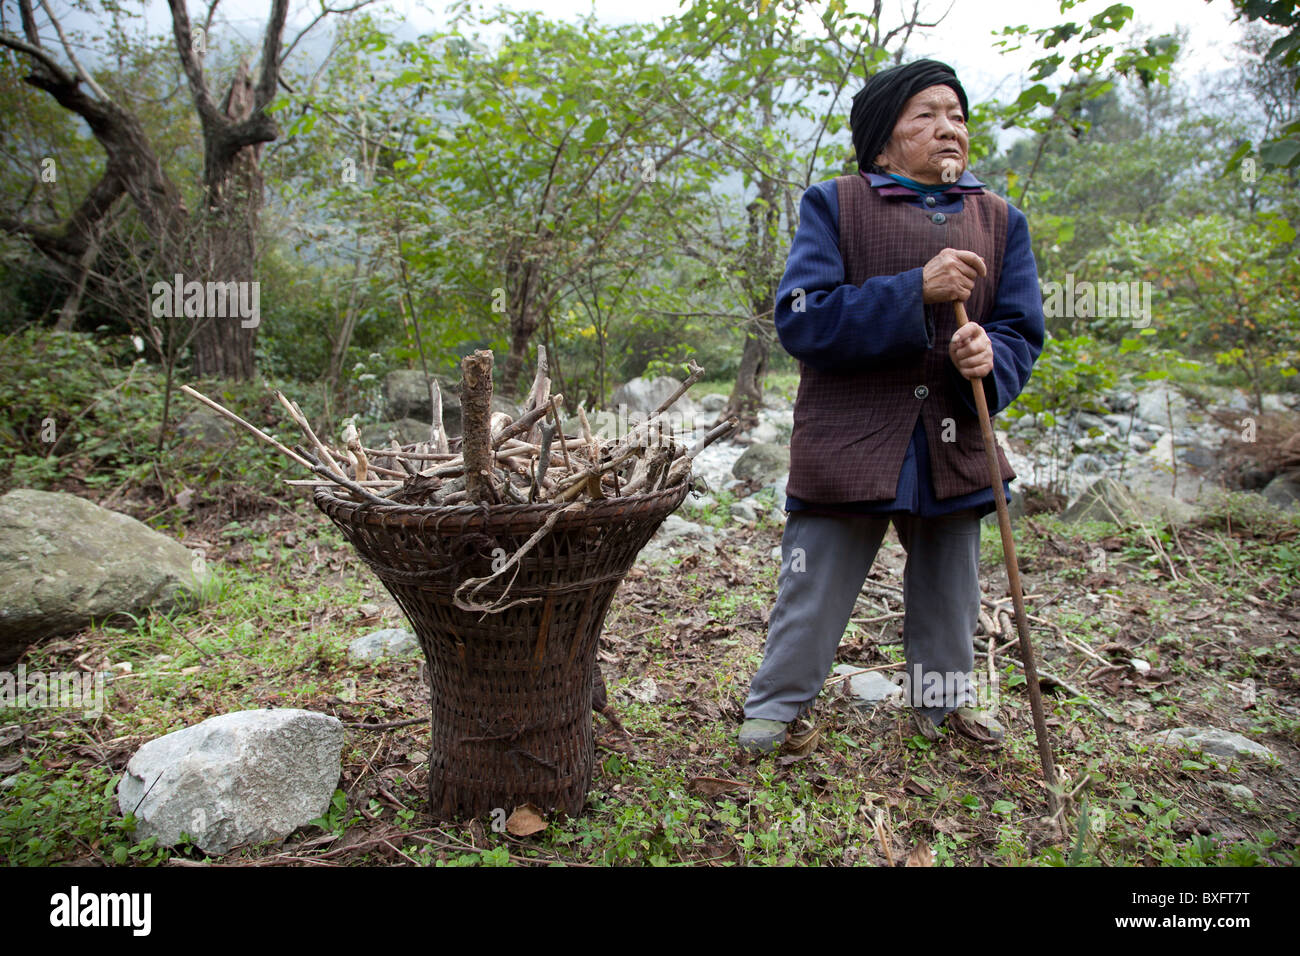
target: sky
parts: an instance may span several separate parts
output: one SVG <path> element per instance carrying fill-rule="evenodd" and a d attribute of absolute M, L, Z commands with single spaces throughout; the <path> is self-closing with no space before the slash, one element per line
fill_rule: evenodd
<path fill-rule="evenodd" d="M 1113 0 L 1087 0 L 1063 15 L 1056 0 L 1005 0 L 994 5 L 986 0 L 923 0 L 921 10 L 927 20 L 943 15 L 940 26 L 914 35 L 908 47 L 908 59 L 927 56 L 943 60 L 954 66 L 972 101 L 1012 97 L 1018 92 L 1031 61 L 1039 54 L 1031 47 L 1006 55 L 994 46 L 993 27 L 1024 23 L 1035 29 L 1069 20 L 1079 21 L 1108 7 Z M 1191 75 L 1218 72 L 1228 67 L 1237 27 L 1230 24 L 1233 8 L 1228 0 L 1128 0 L 1136 14 L 1131 30 L 1143 36 L 1168 32 L 1181 25 L 1190 31 L 1181 70 Z M 677 0 L 509 0 L 501 5 L 516 9 L 536 9 L 556 19 L 571 19 L 594 10 L 597 17 L 607 22 L 654 21 L 673 15 L 681 8 Z M 445 5 L 437 0 L 386 0 L 396 19 L 417 33 L 441 28 L 446 21 Z M 266 0 L 223 0 L 219 8 L 227 22 L 247 39 L 254 42 L 263 28 L 268 7 Z M 292 23 L 305 24 L 316 1 L 294 0 L 287 36 L 295 34 Z M 165 4 L 156 0 L 150 6 L 149 25 L 159 31 L 170 28 Z M 903 0 L 887 0 L 884 9 L 889 22 L 899 21 Z M 848 0 L 848 9 L 861 12 L 871 6 L 863 0 Z M 206 5 L 191 1 L 191 19 L 198 19 Z"/>

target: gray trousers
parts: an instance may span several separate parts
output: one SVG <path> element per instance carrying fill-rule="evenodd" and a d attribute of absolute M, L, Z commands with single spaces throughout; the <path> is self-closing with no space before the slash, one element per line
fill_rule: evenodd
<path fill-rule="evenodd" d="M 978 623 L 980 522 L 972 510 L 929 519 L 911 515 L 815 515 L 797 511 L 790 514 L 784 529 L 777 599 L 771 617 L 763 662 L 752 681 L 744 716 L 791 722 L 821 691 L 858 596 L 892 519 L 907 556 L 903 578 L 904 606 L 903 642 L 906 665 L 905 701 L 936 723 L 957 706 L 978 703 L 971 677 L 973 662 L 972 636 Z"/>

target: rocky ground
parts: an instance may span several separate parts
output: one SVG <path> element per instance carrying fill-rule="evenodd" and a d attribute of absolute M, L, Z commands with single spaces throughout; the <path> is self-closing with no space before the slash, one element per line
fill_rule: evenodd
<path fill-rule="evenodd" d="M 199 608 L 142 611 L 130 627 L 90 625 L 27 650 L 22 662 L 28 669 L 111 674 L 102 714 L 13 707 L 0 710 L 0 859 L 8 863 L 201 863 L 212 858 L 192 842 L 166 846 L 123 825 L 115 785 L 144 743 L 218 715 L 254 708 L 296 708 L 336 717 L 345 730 L 337 789 L 319 820 L 270 839 L 223 839 L 221 861 L 244 864 L 861 863 L 1291 864 L 1300 838 L 1300 543 L 1300 518 L 1267 505 L 1263 495 L 1215 496 L 1208 487 L 1229 446 L 1208 444 L 1203 467 L 1184 454 L 1176 485 L 1155 456 L 1166 434 L 1177 454 L 1224 436 L 1189 405 L 1184 426 L 1145 421 L 1139 395 L 1126 433 L 1116 420 L 1068 422 L 1067 488 L 1078 498 L 1069 521 L 1052 511 L 1047 493 L 1025 494 L 1017 539 L 1060 775 L 1075 792 L 1064 822 L 1049 820 L 1028 711 L 1006 616 L 1005 576 L 995 529 L 986 529 L 981 565 L 987 623 L 975 637 L 1009 737 L 1000 751 L 915 736 L 886 679 L 901 665 L 899 579 L 905 556 L 891 531 L 838 652 L 841 673 L 876 667 L 874 674 L 832 679 L 810 718 L 777 756 L 755 760 L 734 748 L 748 682 L 759 662 L 776 585 L 788 404 L 765 409 L 749 443 L 722 443 L 707 450 L 698 467 L 709 488 L 669 519 L 623 583 L 606 622 L 599 658 L 611 691 L 609 716 L 597 716 L 598 760 L 586 813 L 499 831 L 490 819 L 441 825 L 427 818 L 427 693 L 422 662 L 396 606 L 333 528 L 305 501 L 290 507 L 201 508 L 187 525 L 186 548 L 201 551 L 212 574 L 210 601 Z M 1022 475 L 1039 465 L 1053 437 L 1020 425 L 1007 437 Z M 1118 479 L 1109 491 L 1084 494 L 1104 474 Z M 1076 466 L 1088 454 L 1101 465 Z"/>

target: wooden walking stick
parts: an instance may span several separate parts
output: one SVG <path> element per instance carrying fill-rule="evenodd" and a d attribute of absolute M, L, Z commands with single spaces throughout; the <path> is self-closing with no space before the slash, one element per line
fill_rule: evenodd
<path fill-rule="evenodd" d="M 1040 759 L 1048 790 L 1049 807 L 1055 817 L 1059 807 L 1054 759 L 1046 726 L 1040 688 L 1021 584 L 1009 513 L 1003 489 L 994 436 L 982 378 L 971 380 L 998 518 L 1007 574 L 1016 616 L 1021 655 L 1029 694 Z M 963 302 L 957 300 L 954 304 L 959 328 L 969 322 Z"/>

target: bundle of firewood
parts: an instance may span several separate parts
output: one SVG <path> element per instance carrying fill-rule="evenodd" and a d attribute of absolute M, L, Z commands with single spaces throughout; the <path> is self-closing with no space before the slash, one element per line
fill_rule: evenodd
<path fill-rule="evenodd" d="M 297 404 L 276 391 L 276 397 L 307 440 L 304 446 L 290 448 L 187 385 L 182 390 L 272 445 L 317 477 L 285 482 L 295 486 L 333 486 L 340 495 L 384 505 L 440 506 L 466 504 L 496 505 L 593 500 L 654 492 L 689 479 L 693 459 L 706 447 L 736 427 L 735 417 L 719 423 L 689 448 L 664 415 L 704 373 L 693 361 L 688 379 L 648 417 L 620 437 L 603 439 L 592 434 L 583 407 L 576 409 L 581 435 L 565 435 L 561 424 L 562 395 L 551 395 L 545 348 L 539 347 L 538 370 L 520 418 L 491 412 L 493 352 L 480 350 L 462 360 L 462 438 L 449 440 L 443 424 L 441 394 L 436 381 L 431 382 L 432 416 L 429 440 L 403 448 L 394 440 L 388 448 L 364 448 L 353 422 L 348 421 L 339 444 L 330 445 L 320 439 Z"/>

